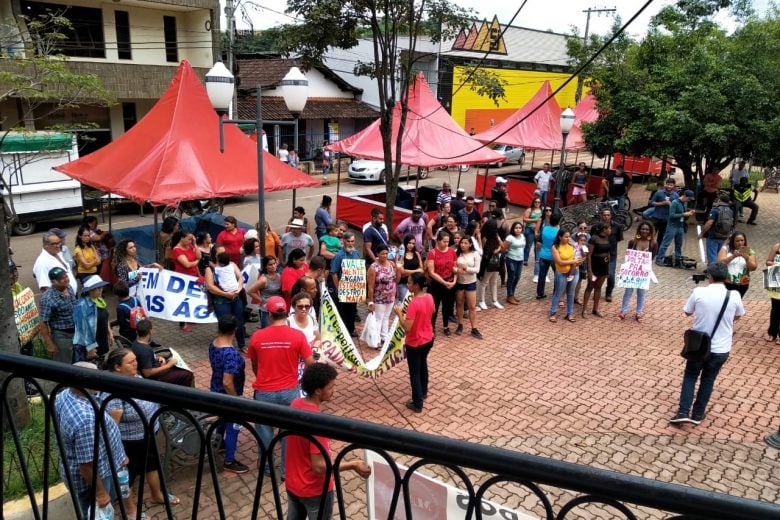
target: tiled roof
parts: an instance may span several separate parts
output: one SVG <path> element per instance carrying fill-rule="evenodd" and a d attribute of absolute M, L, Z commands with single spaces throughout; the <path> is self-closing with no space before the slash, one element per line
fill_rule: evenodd
<path fill-rule="evenodd" d="M 341 98 L 309 98 L 300 119 L 374 119 L 379 117 L 379 113 L 365 103 L 356 100 Z M 283 99 L 280 97 L 262 96 L 262 115 L 264 120 L 292 120 L 293 116 L 287 109 Z M 239 97 L 238 104 L 238 118 L 243 119 L 255 119 L 255 96 Z"/>
<path fill-rule="evenodd" d="M 259 82 L 262 89 L 276 88 L 292 66 L 298 66 L 297 61 L 292 59 L 268 58 L 255 58 L 251 59 L 237 59 L 240 82 L 238 87 L 239 91 L 253 91 Z M 350 92 L 354 94 L 361 94 L 363 90 L 348 83 L 326 66 L 322 65 L 314 67 L 328 80 L 336 84 L 338 88 L 345 92 Z"/>

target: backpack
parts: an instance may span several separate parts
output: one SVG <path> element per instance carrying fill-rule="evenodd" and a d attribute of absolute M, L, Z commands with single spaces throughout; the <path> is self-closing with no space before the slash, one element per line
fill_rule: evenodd
<path fill-rule="evenodd" d="M 720 206 L 717 220 L 714 225 L 713 232 L 716 238 L 721 239 L 728 238 L 734 226 L 734 216 L 731 208 L 724 206 Z"/>
<path fill-rule="evenodd" d="M 129 310 L 129 325 L 131 329 L 135 330 L 139 322 L 148 318 L 145 311 L 136 297 L 132 297 L 131 299 L 124 302 L 120 302 L 119 306 Z"/>

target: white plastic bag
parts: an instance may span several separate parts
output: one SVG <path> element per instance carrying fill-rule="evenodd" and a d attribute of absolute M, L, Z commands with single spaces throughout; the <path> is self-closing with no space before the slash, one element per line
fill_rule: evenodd
<path fill-rule="evenodd" d="M 109 502 L 105 507 L 101 507 L 95 503 L 95 520 L 113 520 L 114 516 L 114 510 L 112 504 Z M 90 518 L 91 511 L 88 510 L 85 518 Z"/>
<path fill-rule="evenodd" d="M 360 339 L 364 341 L 370 348 L 376 349 L 380 347 L 380 328 L 378 320 L 376 318 L 375 313 L 369 311 L 364 321 L 364 327 Z"/>

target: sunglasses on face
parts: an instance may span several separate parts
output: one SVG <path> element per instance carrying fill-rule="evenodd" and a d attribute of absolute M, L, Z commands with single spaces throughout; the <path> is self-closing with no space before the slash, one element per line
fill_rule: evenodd
<path fill-rule="evenodd" d="M 307 310 L 311 308 L 311 305 L 308 305 L 303 304 L 299 305 L 296 305 L 296 309 L 301 310 Z"/>

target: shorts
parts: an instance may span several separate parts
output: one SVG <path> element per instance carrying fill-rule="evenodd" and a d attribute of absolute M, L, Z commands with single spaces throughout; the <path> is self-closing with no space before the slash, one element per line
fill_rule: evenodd
<path fill-rule="evenodd" d="M 475 282 L 465 284 L 457 283 L 456 282 L 455 289 L 457 291 L 475 292 L 477 289 L 477 285 L 476 281 Z"/>
<path fill-rule="evenodd" d="M 578 186 L 574 186 L 573 189 L 572 194 L 573 196 L 577 196 L 585 194 L 587 194 L 587 190 L 584 188 Z"/>

